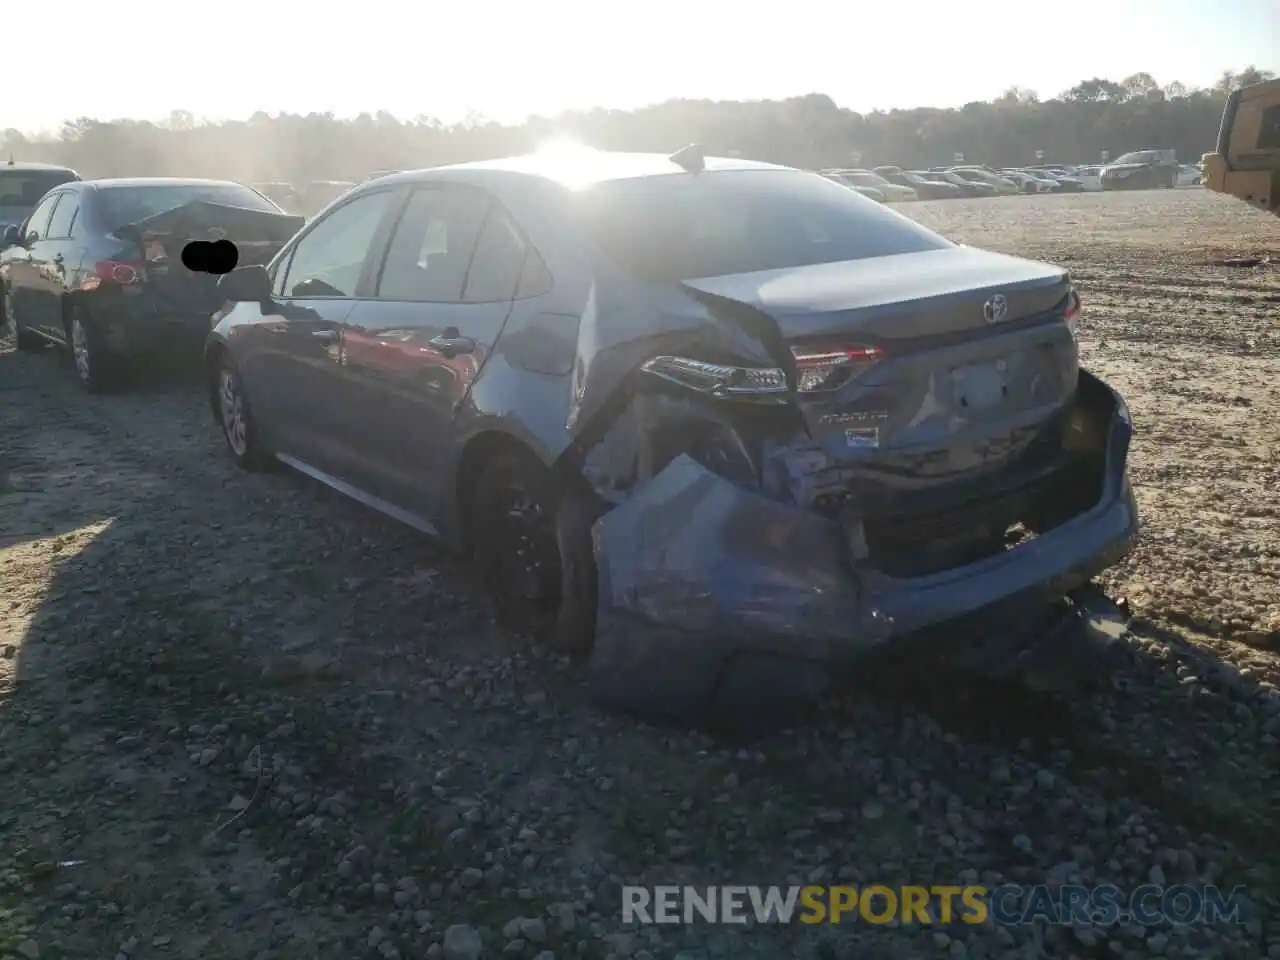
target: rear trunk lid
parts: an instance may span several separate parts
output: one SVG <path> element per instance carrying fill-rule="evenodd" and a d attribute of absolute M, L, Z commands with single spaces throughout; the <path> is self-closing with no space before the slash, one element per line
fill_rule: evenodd
<path fill-rule="evenodd" d="M 1068 274 L 1058 267 L 966 247 L 687 281 L 694 290 L 748 305 L 774 318 L 794 361 L 799 409 L 821 462 L 855 465 L 903 486 L 928 486 L 960 473 L 997 468 L 1026 449 L 1042 426 L 1064 410 L 1074 394 L 1078 372 L 1076 343 L 1064 311 L 1073 294 Z"/>
<path fill-rule="evenodd" d="M 114 234 L 134 247 L 140 260 L 145 263 L 148 289 L 167 306 L 183 312 L 210 313 L 222 304 L 217 292 L 217 277 L 211 274 L 194 272 L 183 266 L 181 252 L 188 242 L 227 240 L 236 245 L 239 266 L 265 264 L 305 224 L 305 218 L 296 215 L 227 205 L 205 200 L 196 200 L 117 228 Z"/>

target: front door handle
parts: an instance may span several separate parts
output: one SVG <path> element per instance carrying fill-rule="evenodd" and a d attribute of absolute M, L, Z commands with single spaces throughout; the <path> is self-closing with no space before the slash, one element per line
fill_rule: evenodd
<path fill-rule="evenodd" d="M 477 343 L 471 338 L 462 336 L 456 327 L 449 327 L 441 334 L 428 340 L 428 345 L 442 354 L 446 359 L 450 359 L 460 354 L 468 354 L 474 351 Z"/>
<path fill-rule="evenodd" d="M 323 342 L 332 342 L 338 339 L 339 332 L 335 330 L 317 330 L 312 332 L 312 336 Z"/>

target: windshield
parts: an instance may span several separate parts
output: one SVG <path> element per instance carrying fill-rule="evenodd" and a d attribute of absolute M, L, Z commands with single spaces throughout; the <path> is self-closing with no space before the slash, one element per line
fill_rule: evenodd
<path fill-rule="evenodd" d="M 1120 156 L 1114 163 L 1118 164 L 1133 163 L 1151 163 L 1159 161 L 1159 155 L 1153 151 L 1138 151 Z"/>
<path fill-rule="evenodd" d="M 177 184 L 99 187 L 97 191 L 99 210 L 104 222 L 116 227 L 136 222 L 191 202 L 201 200 L 262 211 L 280 213 L 279 208 L 249 187 L 232 183 L 212 183 L 208 184 Z"/>
<path fill-rule="evenodd" d="M 668 282 L 934 250 L 952 246 L 949 241 L 906 218 L 871 202 L 821 176 L 794 170 L 735 170 L 693 175 L 667 175 L 602 182 L 582 191 L 575 199 L 582 222 L 602 251 L 619 265 L 647 279 Z"/>
<path fill-rule="evenodd" d="M 76 179 L 76 175 L 66 170 L 17 170 L 9 171 L 0 169 L 0 207 L 11 207 L 25 209 L 33 208 L 48 191 L 59 185 Z"/>

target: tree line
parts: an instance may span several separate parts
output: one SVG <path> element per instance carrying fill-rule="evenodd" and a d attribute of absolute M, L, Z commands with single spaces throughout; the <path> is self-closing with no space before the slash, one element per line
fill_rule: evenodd
<path fill-rule="evenodd" d="M 810 168 L 891 164 L 913 167 L 951 163 L 957 153 L 967 162 L 1005 166 L 1035 163 L 1041 150 L 1046 161 L 1083 164 L 1143 147 L 1175 148 L 1183 161 L 1194 161 L 1214 147 L 1225 99 L 1233 88 L 1273 78 L 1273 72 L 1251 68 L 1227 72 L 1210 88 L 1190 89 L 1178 82 L 1161 85 L 1147 72 L 1117 81 L 1093 77 L 1049 99 L 1015 86 L 996 99 L 952 109 L 920 108 L 860 113 L 838 106 L 828 95 L 816 94 L 775 101 L 674 100 L 632 111 L 602 109 L 530 119 L 520 125 L 501 125 L 477 116 L 450 126 L 426 115 L 406 120 L 381 112 L 344 120 L 329 114 L 257 114 L 244 121 L 199 122 L 180 110 L 163 122 L 82 118 L 66 122 L 57 136 L 36 137 L 8 128 L 0 145 L 4 158 L 63 163 L 90 177 L 161 175 L 209 177 L 253 181 L 353 180 L 378 170 L 413 168 L 524 153 L 553 138 L 570 137 L 602 149 L 670 152 L 693 141 L 713 152 Z"/>

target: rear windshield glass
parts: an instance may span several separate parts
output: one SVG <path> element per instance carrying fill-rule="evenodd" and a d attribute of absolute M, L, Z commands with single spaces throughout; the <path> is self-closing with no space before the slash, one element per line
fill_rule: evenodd
<path fill-rule="evenodd" d="M 25 170 L 5 171 L 0 168 L 0 206 L 33 208 L 45 193 L 57 186 L 76 179 L 75 175 L 66 171 L 35 171 Z"/>
<path fill-rule="evenodd" d="M 580 192 L 578 199 L 584 224 L 603 252 L 621 266 L 647 279 L 676 281 L 942 249 L 951 246 L 950 242 L 908 219 L 820 175 L 790 170 L 736 170 L 684 175 L 667 175 L 602 182 Z"/>
<path fill-rule="evenodd" d="M 279 212 L 277 207 L 248 187 L 238 184 L 225 183 L 221 184 L 188 184 L 102 187 L 97 190 L 97 203 L 101 218 L 112 229 L 141 220 L 194 201 L 201 200 L 257 210 Z"/>
<path fill-rule="evenodd" d="M 1122 155 L 1114 162 L 1119 163 L 1152 163 L 1157 162 L 1161 159 L 1159 153 L 1152 151 L 1140 151 Z"/>

